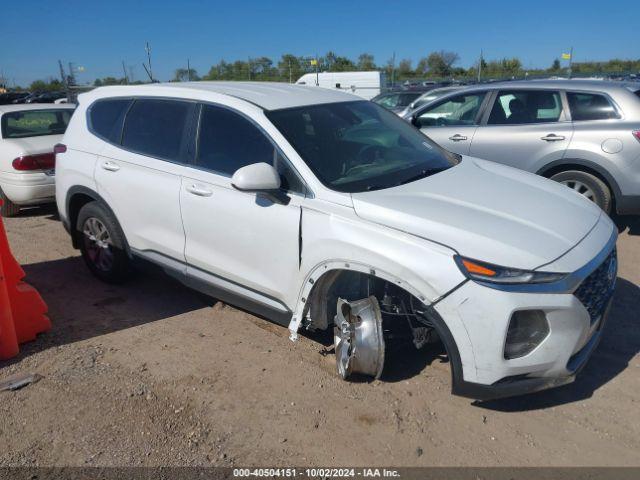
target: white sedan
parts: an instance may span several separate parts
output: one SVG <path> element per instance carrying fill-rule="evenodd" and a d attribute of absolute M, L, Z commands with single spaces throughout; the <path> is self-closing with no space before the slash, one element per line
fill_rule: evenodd
<path fill-rule="evenodd" d="M 37 205 L 55 201 L 55 158 L 54 147 L 62 138 L 76 105 L 61 105 L 21 104 L 0 106 L 0 197 L 3 202 L 0 212 L 1 216 L 11 216 L 17 214 L 22 206 Z"/>

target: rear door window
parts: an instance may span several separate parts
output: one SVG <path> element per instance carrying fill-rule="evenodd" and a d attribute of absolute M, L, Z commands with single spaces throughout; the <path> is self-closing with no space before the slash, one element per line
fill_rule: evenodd
<path fill-rule="evenodd" d="M 120 143 L 120 139 L 122 131 L 122 125 L 125 114 L 133 100 L 124 98 L 122 99 L 116 99 L 100 100 L 91 105 L 89 110 L 90 130 L 95 134 L 111 142 Z"/>
<path fill-rule="evenodd" d="M 73 111 L 72 109 L 49 109 L 47 110 L 34 110 L 11 112 L 6 113 L 2 115 L 2 137 L 8 139 L 52 135 L 60 135 L 64 134 L 67 127 Z"/>
<path fill-rule="evenodd" d="M 493 106 L 487 123 L 490 125 L 497 125 L 501 124 L 510 125 L 542 123 L 555 122 L 559 121 L 562 113 L 562 103 L 560 93 L 555 91 L 533 90 L 516 90 L 512 91 L 499 91 Z"/>
<path fill-rule="evenodd" d="M 600 120 L 615 119 L 620 118 L 619 114 L 609 99 L 605 95 L 592 93 L 578 92 L 567 92 L 567 97 L 571 111 L 572 121 Z"/>
<path fill-rule="evenodd" d="M 191 115 L 195 104 L 190 102 L 162 99 L 136 99 L 126 115 L 122 137 L 122 146 L 137 153 L 176 162 L 187 162 L 186 155 L 187 132 Z"/>

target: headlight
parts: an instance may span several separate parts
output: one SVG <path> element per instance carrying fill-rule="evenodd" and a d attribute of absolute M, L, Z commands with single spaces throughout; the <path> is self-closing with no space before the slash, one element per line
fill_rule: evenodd
<path fill-rule="evenodd" d="M 542 272 L 516 269 L 499 266 L 459 256 L 454 256 L 455 260 L 462 273 L 469 278 L 483 282 L 502 284 L 534 284 L 555 282 L 561 280 L 568 275 L 563 273 Z"/>

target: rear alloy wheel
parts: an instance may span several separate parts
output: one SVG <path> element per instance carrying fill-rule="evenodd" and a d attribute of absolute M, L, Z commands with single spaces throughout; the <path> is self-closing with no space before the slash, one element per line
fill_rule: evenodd
<path fill-rule="evenodd" d="M 580 171 L 565 171 L 554 175 L 550 178 L 572 189 L 598 205 L 604 211 L 608 214 L 611 212 L 612 202 L 612 196 L 609 187 L 599 178 L 591 174 Z"/>
<path fill-rule="evenodd" d="M 103 272 L 108 272 L 112 269 L 114 260 L 114 253 L 113 246 L 110 235 L 107 229 L 101 221 L 94 217 L 90 217 L 85 220 L 83 227 L 83 237 L 84 247 L 91 262 L 97 269 Z"/>
<path fill-rule="evenodd" d="M 122 283 L 131 275 L 131 263 L 125 247 L 126 243 L 119 225 L 109 210 L 97 202 L 91 202 L 82 207 L 78 215 L 77 228 L 77 233 L 83 258 L 91 272 L 100 279 L 108 283 Z"/>

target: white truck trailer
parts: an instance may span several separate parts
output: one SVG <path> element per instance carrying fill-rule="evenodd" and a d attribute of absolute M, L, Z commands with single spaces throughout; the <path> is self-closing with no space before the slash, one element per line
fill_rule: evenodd
<path fill-rule="evenodd" d="M 362 71 L 358 72 L 330 72 L 308 73 L 303 76 L 295 83 L 301 85 L 307 85 L 339 90 L 352 93 L 368 100 L 381 93 L 386 85 L 385 73 L 377 71 Z"/>

